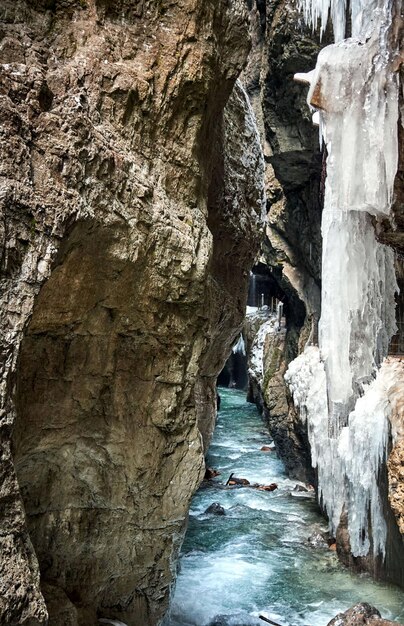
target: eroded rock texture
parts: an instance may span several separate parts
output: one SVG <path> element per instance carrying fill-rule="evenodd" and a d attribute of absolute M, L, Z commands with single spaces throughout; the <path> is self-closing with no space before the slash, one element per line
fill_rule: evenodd
<path fill-rule="evenodd" d="M 298 72 L 307 72 L 313 68 L 320 48 L 319 38 L 305 27 L 296 6 L 288 0 L 256 0 L 249 3 L 254 45 L 253 52 L 243 77 L 257 113 L 266 161 L 266 181 L 268 216 L 265 240 L 260 261 L 268 266 L 277 284 L 275 298 L 283 300 L 288 330 L 280 345 L 277 336 L 271 336 L 268 341 L 266 358 L 271 362 L 274 351 L 279 355 L 278 367 L 272 367 L 264 379 L 263 388 L 250 391 L 250 398 L 268 409 L 268 419 L 271 434 L 291 476 L 312 481 L 307 437 L 294 408 L 283 378 L 287 365 L 303 348 L 306 342 L 317 342 L 317 323 L 320 314 L 321 202 L 322 156 L 319 149 L 318 132 L 313 125 L 306 101 L 305 88 L 293 81 L 293 75 Z M 326 45 L 327 35 L 321 44 Z"/>
<path fill-rule="evenodd" d="M 48 610 L 52 626 L 96 623 L 96 616 L 120 618 L 131 626 L 158 625 L 166 610 L 189 500 L 202 475 L 203 458 L 198 419 L 208 441 L 213 411 L 212 384 L 241 325 L 247 287 L 245 278 L 257 250 L 262 204 L 262 167 L 250 110 L 239 87 L 222 113 L 248 52 L 247 22 L 242 2 L 186 0 L 125 0 L 3 1 L 0 8 L 1 118 L 3 123 L 1 171 L 2 311 L 1 451 L 0 624 L 46 625 Z M 247 146 L 248 158 L 241 164 L 235 162 Z"/>
<path fill-rule="evenodd" d="M 379 611 L 374 607 L 366 603 L 360 603 L 355 605 L 343 613 L 337 615 L 334 619 L 329 622 L 328 626 L 391 626 L 398 623 L 382 619 Z"/>

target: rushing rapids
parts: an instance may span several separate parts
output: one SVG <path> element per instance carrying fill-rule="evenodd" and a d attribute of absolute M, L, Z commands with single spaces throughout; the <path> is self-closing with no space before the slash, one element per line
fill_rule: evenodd
<path fill-rule="evenodd" d="M 367 601 L 378 606 L 383 617 L 402 621 L 404 617 L 404 594 L 395 587 L 374 582 L 367 576 L 353 574 L 340 565 L 336 556 L 322 537 L 324 522 L 310 493 L 296 490 L 296 483 L 287 478 L 282 464 L 274 452 L 260 452 L 261 444 L 270 444 L 256 407 L 245 402 L 245 395 L 240 391 L 221 389 L 222 405 L 207 462 L 222 474 L 203 486 L 195 496 L 191 506 L 189 527 L 183 549 L 169 626 L 258 626 L 265 623 L 258 619 L 259 613 L 285 626 L 325 626 L 333 616 L 358 601 Z M 232 471 L 252 482 L 266 483 L 276 481 L 278 489 L 270 493 L 246 487 L 224 489 L 223 485 Z M 204 512 L 214 502 L 220 502 L 226 515 L 216 515 Z"/>

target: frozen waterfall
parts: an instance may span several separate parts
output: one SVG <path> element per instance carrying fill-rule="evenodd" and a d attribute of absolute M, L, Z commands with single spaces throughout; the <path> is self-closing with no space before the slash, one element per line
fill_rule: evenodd
<path fill-rule="evenodd" d="M 242 333 L 241 333 L 237 342 L 233 347 L 232 350 L 233 354 L 241 354 L 242 356 L 246 356 L 246 351 L 244 339 Z"/>
<path fill-rule="evenodd" d="M 385 461 L 389 430 L 390 406 L 388 400 L 389 381 L 397 382 L 402 373 L 392 362 L 384 360 L 387 355 L 389 342 L 396 329 L 394 296 L 397 289 L 393 251 L 376 240 L 373 221 L 389 215 L 397 166 L 398 79 L 395 71 L 396 51 L 394 20 L 396 4 L 393 0 L 351 0 L 352 39 L 345 39 L 347 9 L 345 0 L 300 0 L 305 19 L 315 28 L 319 19 L 324 32 L 329 14 L 333 21 L 336 44 L 328 46 L 320 52 L 315 70 L 305 75 L 299 74 L 295 79 L 310 83 L 308 100 L 310 107 L 319 113 L 320 130 L 328 152 L 326 185 L 322 223 L 323 248 L 322 271 L 322 311 L 319 328 L 319 348 L 309 347 L 290 365 L 285 377 L 303 419 L 307 420 L 313 466 L 318 468 L 319 494 L 329 517 L 332 532 L 336 532 L 343 509 L 347 511 L 352 554 L 366 556 L 372 543 L 374 554 L 385 554 L 386 529 L 378 487 L 378 480 L 381 464 Z"/>
<path fill-rule="evenodd" d="M 380 463 L 385 462 L 392 400 L 402 377 L 403 370 L 398 361 L 386 359 L 377 374 L 376 379 L 363 387 L 364 394 L 357 400 L 354 410 L 349 413 L 346 426 L 334 437 L 330 436 L 328 425 L 327 385 L 325 370 L 318 347 L 310 346 L 291 363 L 285 376 L 302 419 L 307 421 L 309 439 L 312 453 L 312 465 L 318 469 L 319 495 L 330 520 L 330 530 L 335 535 L 344 505 L 347 510 L 351 549 L 354 556 L 363 556 L 368 553 L 370 546 L 368 523 L 368 511 L 370 510 L 374 554 L 380 553 L 384 555 L 386 530 L 378 488 Z"/>
<path fill-rule="evenodd" d="M 352 0 L 348 5 L 347 0 L 299 0 L 298 4 L 299 8 L 303 13 L 306 21 L 314 30 L 320 21 L 320 32 L 322 36 L 326 29 L 329 17 L 331 17 L 335 41 L 340 41 L 346 37 L 347 16 L 349 10 L 350 14 L 352 37 L 367 37 L 375 31 L 379 25 L 388 23 L 393 9 L 394 0 Z"/>

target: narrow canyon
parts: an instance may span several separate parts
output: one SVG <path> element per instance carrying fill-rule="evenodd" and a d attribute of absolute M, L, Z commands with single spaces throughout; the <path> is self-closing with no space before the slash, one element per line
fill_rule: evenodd
<path fill-rule="evenodd" d="M 299 542 L 322 520 L 325 557 L 356 584 L 365 577 L 370 590 L 386 584 L 392 607 L 387 617 L 353 593 L 351 605 L 335 606 L 333 626 L 383 626 L 404 618 L 404 562 L 404 347 L 403 24 L 401 0 L 90 0 L 1 0 L 0 9 L 1 378 L 0 385 L 0 626 L 171 626 L 201 564 L 197 561 L 188 583 L 181 572 L 196 525 L 193 512 L 204 494 L 248 493 L 208 474 L 209 463 L 228 463 L 215 454 L 221 435 L 235 456 L 247 444 L 254 411 L 270 447 L 250 471 L 277 473 L 280 489 L 259 497 L 291 503 L 289 490 L 309 492 L 311 509 L 285 510 L 291 521 L 299 514 L 306 521 Z M 264 618 L 240 603 L 244 618 L 199 612 L 199 598 L 187 595 L 193 615 L 177 623 L 193 626 L 248 626 Z M 269 613 L 283 626 L 299 626 L 317 618 L 288 613 L 294 589 L 281 614 Z M 283 584 L 264 567 L 263 605 L 270 606 L 269 590 Z M 274 520 L 263 516 L 256 522 L 266 535 Z"/>

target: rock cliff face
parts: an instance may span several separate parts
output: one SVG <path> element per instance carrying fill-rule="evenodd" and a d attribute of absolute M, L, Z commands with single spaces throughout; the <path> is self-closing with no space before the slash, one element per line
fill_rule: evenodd
<path fill-rule="evenodd" d="M 223 111 L 248 52 L 247 20 L 240 1 L 98 0 L 3 1 L 0 8 L 1 117 L 3 125 L 1 170 L 2 240 L 1 320 L 3 341 L 1 353 L 0 624 L 46 625 L 49 610 L 51 626 L 95 624 L 97 616 L 121 619 L 131 626 L 158 625 L 166 610 L 189 500 L 201 477 L 203 462 L 200 428 L 208 441 L 213 411 L 212 386 L 242 322 L 247 286 L 245 280 L 257 250 L 262 206 L 262 164 L 251 113 L 242 90 L 238 87 Z M 247 149 L 242 165 L 235 161 Z"/>
<path fill-rule="evenodd" d="M 311 70 L 320 49 L 320 39 L 304 26 L 302 18 L 295 5 L 287 0 L 258 0 L 249 3 L 254 46 L 243 78 L 253 101 L 259 123 L 266 161 L 266 180 L 268 219 L 265 240 L 260 261 L 268 266 L 278 287 L 274 296 L 283 301 L 288 331 L 279 344 L 279 338 L 275 335 L 268 336 L 264 358 L 273 364 L 264 378 L 261 388 L 250 389 L 250 399 L 266 409 L 271 434 L 290 475 L 299 479 L 313 481 L 307 438 L 283 379 L 288 363 L 295 358 L 308 340 L 316 341 L 318 319 L 320 314 L 321 202 L 322 157 L 318 145 L 318 132 L 313 125 L 306 101 L 305 89 L 293 81 L 293 74 Z M 276 353 L 279 357 L 276 367 L 272 357 Z M 327 33 L 322 42 L 324 46 L 328 37 Z"/>
<path fill-rule="evenodd" d="M 250 396 L 266 413 L 273 439 L 290 475 L 305 480 L 317 480 L 310 470 L 310 452 L 306 432 L 285 385 L 283 376 L 289 364 L 306 345 L 317 344 L 317 323 L 320 316 L 321 208 L 326 172 L 326 154 L 319 153 L 317 131 L 313 128 L 306 100 L 306 89 L 292 80 L 294 72 L 309 72 L 315 65 L 321 42 L 302 25 L 303 20 L 292 3 L 280 0 L 252 0 L 248 3 L 252 18 L 254 49 L 243 78 L 253 98 L 265 152 L 268 217 L 267 235 L 260 260 L 268 266 L 281 291 L 273 295 L 283 301 L 288 332 L 267 332 L 263 341 L 263 373 L 259 382 L 253 371 Z M 380 576 L 387 576 L 399 584 L 404 585 L 402 564 L 403 536 L 403 520 L 402 467 L 403 459 L 402 430 L 403 426 L 402 391 L 397 390 L 393 408 L 393 441 L 387 467 L 382 468 L 379 479 L 388 530 L 387 555 L 383 565 L 371 557 L 354 559 L 347 539 L 347 519 L 342 517 L 338 534 L 339 553 L 344 562 L 367 569 Z M 392 218 L 373 222 L 379 240 L 392 246 L 396 253 L 396 274 L 401 293 L 397 298 L 397 319 L 399 331 L 391 343 L 390 351 L 399 361 L 403 353 L 404 308 L 403 291 L 403 149 L 402 102 L 399 122 L 399 140 L 398 169 L 395 181 Z M 403 27 L 398 13 L 392 17 L 396 22 L 391 35 L 398 40 Z M 320 46 L 328 44 L 333 37 L 326 31 Z M 398 69 L 403 57 L 394 56 L 394 71 Z M 251 334 L 251 323 L 246 334 Z"/>

